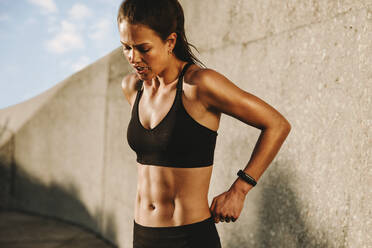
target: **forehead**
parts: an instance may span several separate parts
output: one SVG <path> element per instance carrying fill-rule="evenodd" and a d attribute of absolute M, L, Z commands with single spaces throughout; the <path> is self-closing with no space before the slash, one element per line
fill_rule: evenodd
<path fill-rule="evenodd" d="M 118 26 L 120 35 L 120 39 L 122 43 L 124 43 L 128 45 L 135 45 L 143 43 L 151 43 L 156 42 L 159 38 L 153 30 L 144 25 L 140 24 L 131 24 L 124 20 L 118 24 Z"/>

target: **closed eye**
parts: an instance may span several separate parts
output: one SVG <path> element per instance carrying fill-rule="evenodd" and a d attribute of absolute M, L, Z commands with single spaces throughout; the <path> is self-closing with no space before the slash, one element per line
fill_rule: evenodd
<path fill-rule="evenodd" d="M 152 49 L 140 49 L 138 50 L 142 53 L 146 53 L 150 51 Z M 129 50 L 132 48 L 124 46 L 123 45 L 123 49 L 125 50 Z"/>

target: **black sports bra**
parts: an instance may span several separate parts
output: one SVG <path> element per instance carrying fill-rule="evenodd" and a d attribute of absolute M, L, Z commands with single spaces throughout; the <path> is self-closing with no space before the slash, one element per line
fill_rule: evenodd
<path fill-rule="evenodd" d="M 187 63 L 184 67 L 178 79 L 176 96 L 170 110 L 157 126 L 152 129 L 144 128 L 139 119 L 138 106 L 143 90 L 141 80 L 141 90 L 137 91 L 136 98 L 132 109 L 131 118 L 127 130 L 127 140 L 129 145 L 137 153 L 137 162 L 142 164 L 184 168 L 205 167 L 213 164 L 215 146 L 218 133 L 202 125 L 196 121 L 188 114 L 183 105 L 182 100 L 182 90 L 183 76 L 191 63 Z"/>

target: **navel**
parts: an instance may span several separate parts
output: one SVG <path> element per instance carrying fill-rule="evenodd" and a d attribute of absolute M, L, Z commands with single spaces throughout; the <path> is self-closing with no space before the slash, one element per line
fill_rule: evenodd
<path fill-rule="evenodd" d="M 151 203 L 150 205 L 149 203 L 149 209 L 151 210 L 155 210 L 155 205 Z"/>

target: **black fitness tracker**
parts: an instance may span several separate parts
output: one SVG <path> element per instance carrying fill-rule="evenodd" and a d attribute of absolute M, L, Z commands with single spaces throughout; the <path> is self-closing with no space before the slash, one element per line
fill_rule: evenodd
<path fill-rule="evenodd" d="M 243 171 L 241 170 L 239 170 L 237 174 L 237 175 L 249 184 L 253 186 L 254 187 L 257 183 L 255 179 Z"/>

